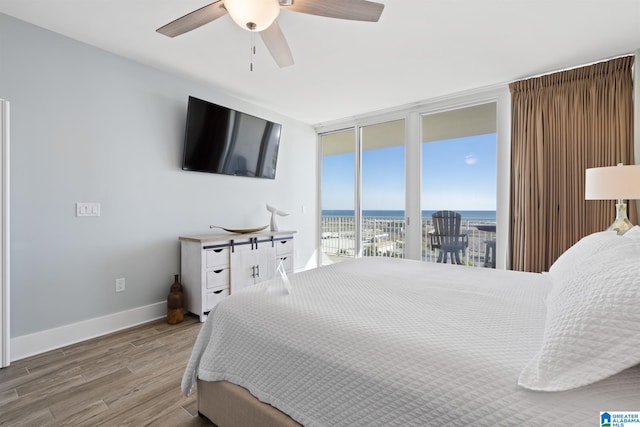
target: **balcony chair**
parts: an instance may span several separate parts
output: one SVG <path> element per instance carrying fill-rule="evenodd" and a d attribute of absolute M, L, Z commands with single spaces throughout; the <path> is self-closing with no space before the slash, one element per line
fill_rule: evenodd
<path fill-rule="evenodd" d="M 468 236 L 469 230 L 461 231 L 461 214 L 453 211 L 444 210 L 436 212 L 432 215 L 434 230 L 430 235 L 431 243 L 431 247 L 439 250 L 437 261 L 438 263 L 447 262 L 447 254 L 452 263 L 461 264 L 462 253 L 468 248 Z"/>

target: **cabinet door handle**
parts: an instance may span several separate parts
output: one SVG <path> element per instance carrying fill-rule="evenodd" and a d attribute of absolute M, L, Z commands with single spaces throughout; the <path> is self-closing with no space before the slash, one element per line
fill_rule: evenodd
<path fill-rule="evenodd" d="M 215 291 L 212 293 L 217 294 L 221 294 L 219 293 L 223 292 L 224 289 L 222 289 L 218 291 Z"/>
<path fill-rule="evenodd" d="M 223 270 L 224 269 L 221 269 L 217 270 L 212 271 L 216 274 L 218 274 L 222 272 Z"/>
<path fill-rule="evenodd" d="M 260 277 L 259 265 L 256 266 L 257 273 L 257 277 Z"/>
<path fill-rule="evenodd" d="M 256 276 L 256 266 L 254 266 L 256 265 L 252 266 L 252 276 L 250 277 L 255 278 Z"/>
<path fill-rule="evenodd" d="M 219 249 L 214 249 L 214 252 L 219 253 L 224 249 L 221 248 Z"/>

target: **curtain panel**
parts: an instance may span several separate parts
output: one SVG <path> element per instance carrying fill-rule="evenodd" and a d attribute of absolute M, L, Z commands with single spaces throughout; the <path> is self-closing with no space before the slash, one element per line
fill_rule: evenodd
<path fill-rule="evenodd" d="M 547 271 L 553 262 L 567 249 L 581 238 L 593 232 L 605 230 L 615 219 L 615 201 L 584 201 L 586 168 L 634 163 L 632 77 L 633 55 L 588 66 L 516 82 L 510 84 L 512 99 L 512 127 L 510 217 L 511 240 L 510 244 L 512 269 L 522 271 L 538 272 Z M 638 223 L 634 203 L 628 203 L 628 216 L 632 223 Z"/>

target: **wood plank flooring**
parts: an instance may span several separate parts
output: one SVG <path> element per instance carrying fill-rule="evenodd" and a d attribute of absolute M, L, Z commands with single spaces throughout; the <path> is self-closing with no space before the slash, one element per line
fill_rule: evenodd
<path fill-rule="evenodd" d="M 194 342 L 201 325 L 196 316 L 186 315 L 182 324 L 168 325 L 164 319 L 17 361 L 0 371 L 0 426 L 173 426 L 188 427 L 213 425 L 197 415 L 196 391 L 188 398 L 181 394 L 180 382 Z"/>

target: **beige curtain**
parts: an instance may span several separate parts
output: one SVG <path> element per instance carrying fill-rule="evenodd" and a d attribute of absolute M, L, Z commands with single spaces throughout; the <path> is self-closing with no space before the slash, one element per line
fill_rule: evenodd
<path fill-rule="evenodd" d="M 512 105 L 511 202 L 511 257 L 513 270 L 538 272 L 547 271 L 553 262 L 568 248 L 585 235 L 606 229 L 615 219 L 615 201 L 584 201 L 585 168 L 634 163 L 633 146 L 632 55 L 589 66 L 511 83 Z M 635 203 L 628 203 L 628 211 L 631 222 L 637 225 Z"/>

